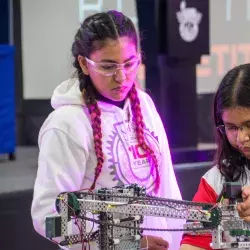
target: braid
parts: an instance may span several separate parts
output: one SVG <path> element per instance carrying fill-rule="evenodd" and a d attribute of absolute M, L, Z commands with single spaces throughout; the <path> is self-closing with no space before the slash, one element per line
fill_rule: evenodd
<path fill-rule="evenodd" d="M 78 76 L 80 83 L 80 88 L 82 92 L 83 97 L 86 103 L 90 115 L 92 128 L 93 130 L 94 146 L 97 159 L 97 165 L 95 169 L 95 175 L 94 180 L 89 190 L 95 189 L 96 182 L 102 170 L 104 160 L 104 156 L 102 148 L 102 142 L 101 119 L 101 112 L 96 101 L 95 95 L 96 93 L 94 88 L 90 81 L 89 76 L 84 75 L 79 64 L 78 72 Z M 139 145 L 146 153 L 148 158 L 150 157 L 152 161 L 151 164 L 150 172 L 153 176 L 155 168 L 156 175 L 155 180 L 155 186 L 154 190 L 156 193 L 159 189 L 160 181 L 158 166 L 158 162 L 155 155 L 154 151 L 147 145 L 145 141 L 144 130 L 144 124 L 143 117 L 141 112 L 140 101 L 138 97 L 135 85 L 133 85 L 129 95 L 131 101 L 132 111 L 136 126 L 136 135 Z M 78 66 L 76 61 L 74 66 Z"/>
<path fill-rule="evenodd" d="M 144 130 L 143 130 L 145 126 L 144 124 L 143 117 L 141 112 L 140 101 L 138 97 L 135 86 L 134 84 L 132 88 L 130 91 L 129 97 L 130 97 L 133 116 L 136 126 L 136 135 L 139 146 L 140 147 L 146 152 L 148 158 L 150 157 L 152 161 L 151 164 L 150 172 L 153 176 L 154 170 L 156 171 L 155 184 L 154 190 L 156 194 L 159 189 L 160 181 L 160 179 L 158 166 L 158 162 L 155 155 L 154 151 L 147 145 L 145 141 Z"/>
<path fill-rule="evenodd" d="M 94 146 L 97 159 L 97 165 L 95 169 L 95 176 L 91 189 L 95 189 L 96 182 L 101 172 L 104 160 L 104 155 L 102 149 L 101 115 L 101 113 L 96 100 L 96 91 L 91 81 L 90 76 L 84 74 L 80 66 L 78 59 L 79 56 L 91 58 L 90 57 L 92 53 L 106 46 L 107 39 L 111 39 L 116 40 L 120 37 L 129 37 L 138 51 L 138 43 L 139 45 L 136 29 L 131 19 L 125 16 L 120 12 L 114 10 L 110 11 L 97 13 L 86 18 L 76 33 L 72 47 L 72 54 L 74 58 L 73 66 L 76 68 L 78 77 L 80 84 L 80 90 L 89 112 L 93 131 Z"/>
<path fill-rule="evenodd" d="M 94 146 L 97 159 L 97 165 L 95 169 L 95 173 L 94 180 L 90 188 L 90 190 L 96 189 L 95 188 L 96 182 L 102 170 L 102 168 L 104 160 L 104 156 L 102 148 L 102 141 L 101 120 L 101 112 L 99 108 L 95 97 L 96 93 L 94 88 L 90 80 L 89 76 L 84 75 L 79 64 L 78 72 L 78 76 L 80 83 L 80 89 L 82 92 L 82 94 L 88 109 L 90 115 L 93 132 Z"/>
<path fill-rule="evenodd" d="M 92 104 L 89 104 L 88 107 L 91 119 L 93 132 L 94 144 L 95 151 L 97 158 L 97 165 L 95 169 L 95 175 L 94 180 L 90 188 L 90 190 L 96 189 L 95 188 L 96 182 L 102 170 L 102 168 L 104 160 L 104 156 L 102 148 L 102 140 L 101 121 L 101 117 L 100 119 L 101 114 L 100 110 L 96 101 Z"/>

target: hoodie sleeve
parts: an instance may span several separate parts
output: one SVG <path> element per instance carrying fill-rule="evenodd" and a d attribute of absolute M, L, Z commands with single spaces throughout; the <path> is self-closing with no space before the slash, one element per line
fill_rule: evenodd
<path fill-rule="evenodd" d="M 35 182 L 33 199 L 31 211 L 31 214 L 35 230 L 40 234 L 45 237 L 45 218 L 48 216 L 58 215 L 55 208 L 55 204 L 56 198 L 61 192 L 79 190 L 81 187 L 83 178 L 85 174 L 86 158 L 86 154 L 83 148 L 76 144 L 72 138 L 71 138 L 62 131 L 58 129 L 50 129 L 41 136 L 39 145 L 40 149 L 38 161 L 38 167 L 37 176 Z"/>

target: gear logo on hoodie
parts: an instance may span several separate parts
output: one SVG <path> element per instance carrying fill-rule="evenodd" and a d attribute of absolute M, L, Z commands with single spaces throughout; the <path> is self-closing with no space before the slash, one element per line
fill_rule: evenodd
<path fill-rule="evenodd" d="M 118 181 L 117 185 L 136 183 L 139 185 L 146 187 L 148 194 L 153 190 L 155 177 L 155 170 L 153 176 L 151 175 L 150 170 L 150 165 L 149 163 L 150 159 L 148 159 L 145 153 L 138 145 L 135 131 L 134 126 L 131 127 L 127 126 L 125 130 L 124 122 L 120 122 L 115 124 L 114 123 L 114 128 L 113 135 L 110 136 L 108 143 L 108 154 L 110 158 L 107 160 L 112 164 L 108 167 L 112 170 L 110 174 L 114 176 L 113 181 Z M 154 150 L 157 159 L 160 159 L 160 152 L 159 148 L 158 139 L 154 134 L 148 130 L 145 130 L 144 132 L 146 143 Z"/>

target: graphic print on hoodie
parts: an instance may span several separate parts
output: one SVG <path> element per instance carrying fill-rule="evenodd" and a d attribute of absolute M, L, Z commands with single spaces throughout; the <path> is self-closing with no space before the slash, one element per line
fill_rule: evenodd
<path fill-rule="evenodd" d="M 150 166 L 151 159 L 145 154 L 138 145 L 136 137 L 135 128 L 134 124 L 130 125 L 127 123 L 121 122 L 113 124 L 113 132 L 108 141 L 109 145 L 107 149 L 107 154 L 111 157 L 107 160 L 112 164 L 109 167 L 112 171 L 109 173 L 114 176 L 113 180 L 118 181 L 118 185 L 133 183 L 137 183 L 138 185 L 146 187 L 147 193 L 151 193 L 154 187 L 154 177 L 151 175 Z M 157 159 L 159 160 L 159 147 L 158 138 L 149 130 L 144 130 L 145 139 L 147 144 L 154 150 Z M 127 126 L 126 130 L 123 129 Z"/>

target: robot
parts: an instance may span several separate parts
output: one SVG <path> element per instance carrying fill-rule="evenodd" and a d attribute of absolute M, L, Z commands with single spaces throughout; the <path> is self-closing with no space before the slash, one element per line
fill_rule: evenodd
<path fill-rule="evenodd" d="M 140 249 L 140 241 L 143 231 L 183 231 L 193 234 L 199 234 L 210 233 L 212 237 L 211 249 L 250 249 L 250 224 L 240 218 L 236 209 L 236 204 L 241 200 L 241 187 L 239 183 L 225 183 L 224 189 L 221 197 L 227 202 L 218 202 L 217 204 L 201 203 L 180 200 L 166 199 L 147 195 L 145 188 L 134 184 L 125 186 L 118 186 L 110 189 L 104 188 L 94 191 L 82 191 L 62 193 L 57 197 L 56 206 L 59 216 L 46 217 L 46 237 L 52 240 L 54 238 L 59 237 L 63 240 L 57 243 L 61 246 L 68 246 L 76 244 L 87 244 L 91 241 L 95 241 L 99 244 L 99 248 L 103 250 L 136 250 Z M 154 216 L 180 219 L 184 219 L 187 221 L 182 228 L 169 229 L 159 228 L 145 228 L 141 226 L 144 216 Z M 74 220 L 77 225 L 79 234 L 69 234 L 68 226 L 69 222 Z M 98 226 L 95 230 L 87 228 L 89 221 Z"/>

